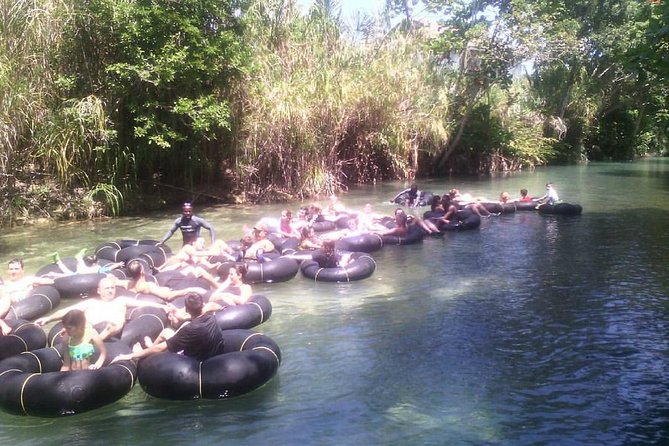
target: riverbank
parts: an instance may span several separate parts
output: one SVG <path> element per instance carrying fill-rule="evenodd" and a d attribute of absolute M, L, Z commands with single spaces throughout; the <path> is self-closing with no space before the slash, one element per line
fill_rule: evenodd
<path fill-rule="evenodd" d="M 31 225 L 44 225 L 56 222 L 68 222 L 105 219 L 117 216 L 135 216 L 170 208 L 186 201 L 196 202 L 201 205 L 226 204 L 239 204 L 239 197 L 220 188 L 209 188 L 192 191 L 167 185 L 157 185 L 147 186 L 143 191 L 124 194 L 119 193 L 113 196 L 100 189 L 78 188 L 68 191 L 61 188 L 48 177 L 33 176 L 33 178 L 18 179 L 4 187 L 0 203 L 0 228 Z"/>

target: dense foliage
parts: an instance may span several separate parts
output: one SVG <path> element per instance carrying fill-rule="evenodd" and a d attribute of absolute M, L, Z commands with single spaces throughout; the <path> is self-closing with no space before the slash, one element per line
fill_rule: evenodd
<path fill-rule="evenodd" d="M 627 160 L 666 149 L 668 136 L 669 6 L 666 1 L 556 0 L 387 0 L 385 17 L 360 17 L 353 27 L 344 23 L 335 1 L 317 0 L 307 14 L 299 11 L 293 0 L 187 0 L 163 3 L 154 0 L 0 0 L 0 221 L 4 224 L 39 215 L 49 218 L 80 218 L 161 204 L 166 197 L 269 200 L 331 192 L 352 183 L 404 177 L 411 169 L 421 175 L 441 175 L 450 172 L 482 173 L 591 159 Z M 430 20 L 414 20 L 419 7 L 429 11 Z"/>

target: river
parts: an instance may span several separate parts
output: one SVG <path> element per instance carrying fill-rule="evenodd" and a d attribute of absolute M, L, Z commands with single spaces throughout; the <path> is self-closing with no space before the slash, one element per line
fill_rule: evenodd
<path fill-rule="evenodd" d="M 230 400 L 173 402 L 148 397 L 138 384 L 124 399 L 98 410 L 68 418 L 46 419 L 0 414 L 0 443 L 16 445 L 51 444 L 155 444 L 398 445 L 521 445 L 554 444 L 593 445 L 660 444 L 669 439 L 669 159 L 652 158 L 625 164 L 603 163 L 545 168 L 491 178 L 456 178 L 419 182 L 422 189 L 440 193 L 452 187 L 477 195 L 496 197 L 504 190 L 516 196 L 521 187 L 539 195 L 545 183 L 552 180 L 563 199 L 584 206 L 579 217 L 551 217 L 525 211 L 484 220 L 479 230 L 451 233 L 408 247 L 386 247 L 373 254 L 378 266 L 371 279 L 347 284 L 314 283 L 300 276 L 283 283 L 256 285 L 253 291 L 266 295 L 274 305 L 271 320 L 257 328 L 281 345 L 283 362 L 276 376 L 267 385 L 247 395 Z M 57 249 L 63 257 L 112 239 L 161 237 L 180 210 L 170 213 L 92 222 L 6 230 L 0 237 L 0 260 L 3 266 L 14 256 L 24 257 L 29 273 L 49 261 L 47 254 Z M 283 205 L 244 207 L 215 206 L 203 208 L 196 205 L 196 213 L 214 224 L 221 239 L 239 239 L 243 223 L 250 225 L 265 214 L 277 216 Z M 347 206 L 360 207 L 369 200 L 380 211 L 391 214 L 393 207 L 381 203 L 402 186 L 399 182 L 353 188 L 341 198 Z M 178 234 L 168 243 L 175 249 L 181 242 Z"/>

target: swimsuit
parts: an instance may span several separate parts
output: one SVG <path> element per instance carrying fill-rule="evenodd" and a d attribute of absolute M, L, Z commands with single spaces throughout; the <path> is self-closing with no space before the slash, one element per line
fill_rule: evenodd
<path fill-rule="evenodd" d="M 81 361 L 89 359 L 94 354 L 95 350 L 94 346 L 90 343 L 91 335 L 91 327 L 87 326 L 83 337 L 81 343 L 73 346 L 68 340 L 68 350 L 70 357 L 72 361 Z"/>

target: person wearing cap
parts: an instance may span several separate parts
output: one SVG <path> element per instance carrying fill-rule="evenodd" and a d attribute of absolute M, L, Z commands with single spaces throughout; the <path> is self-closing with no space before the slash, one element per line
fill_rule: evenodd
<path fill-rule="evenodd" d="M 204 303 L 201 295 L 195 294 L 189 294 L 185 301 L 185 310 L 190 316 L 190 320 L 185 321 L 176 331 L 168 328 L 162 331 L 154 343 L 149 339 L 145 339 L 148 348 L 141 349 L 136 347 L 132 353 L 119 355 L 111 362 L 139 359 L 152 354 L 162 352 L 166 350 L 175 353 L 180 353 L 198 360 L 203 361 L 216 355 L 224 353 L 224 340 L 222 332 L 216 321 L 214 314 L 210 312 L 203 313 Z"/>
<path fill-rule="evenodd" d="M 267 226 L 262 223 L 257 223 L 253 229 L 253 243 L 245 250 L 244 255 L 245 259 L 257 260 L 261 262 L 268 260 L 263 254 L 276 250 L 274 244 L 266 238 L 269 232 Z"/>
<path fill-rule="evenodd" d="M 211 242 L 215 243 L 215 232 L 212 226 L 205 220 L 193 214 L 193 209 L 192 204 L 187 202 L 182 205 L 182 216 L 177 218 L 172 226 L 158 243 L 158 245 L 163 244 L 172 237 L 173 234 L 179 229 L 181 230 L 183 241 L 183 245 L 195 241 L 199 236 L 201 229 L 204 228 L 210 232 Z"/>

